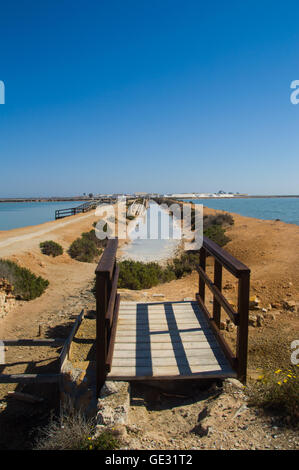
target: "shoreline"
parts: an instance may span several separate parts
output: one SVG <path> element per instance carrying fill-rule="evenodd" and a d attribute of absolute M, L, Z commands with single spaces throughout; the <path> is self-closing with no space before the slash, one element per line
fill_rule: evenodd
<path fill-rule="evenodd" d="M 203 200 L 215 200 L 213 199 L 221 200 L 230 199 L 228 200 L 237 199 L 267 198 L 269 199 L 272 198 L 299 198 L 299 196 L 283 196 L 250 196 L 225 198 L 221 197 L 217 197 L 203 198 L 205 197 L 189 199 L 191 198 L 182 199 L 184 198 L 178 199 L 176 200 L 184 204 L 191 202 L 192 206 L 196 204 L 190 201 L 205 199 Z M 18 230 L 20 231 L 30 229 L 28 230 L 34 229 L 39 227 L 42 228 L 47 224 L 55 223 L 59 221 L 71 219 L 76 216 L 69 216 L 62 219 L 52 220 L 47 221 L 34 225 L 27 225 L 22 227 L 18 227 L 6 230 L 0 230 L 0 249 L 1 247 L 1 239 L 5 235 L 9 235 L 13 232 Z M 204 210 L 213 210 L 218 212 L 231 214 L 232 216 L 236 215 L 262 221 L 280 222 L 288 225 L 295 226 L 299 227 L 299 224 L 292 222 L 286 222 L 280 219 L 264 219 L 235 212 L 223 209 L 216 209 L 203 205 Z M 37 202 L 35 201 L 23 201 L 26 202 Z M 54 200 L 49 202 L 59 202 Z M 46 202 L 48 201 L 38 201 L 41 202 Z M 0 201 L 0 203 L 4 201 Z"/>
<path fill-rule="evenodd" d="M 11 203 L 46 202 L 78 202 L 82 201 L 87 202 L 91 200 L 91 198 L 87 197 L 83 196 L 76 196 L 72 197 L 52 197 L 20 198 L 0 198 L 0 203 Z M 238 199 L 261 198 L 299 198 L 299 194 L 293 195 L 279 195 L 281 194 L 273 195 L 245 195 L 239 194 L 241 195 L 221 196 L 212 196 L 214 197 L 205 196 L 195 197 L 191 199 L 206 199 L 210 200 L 217 199 Z M 104 198 L 110 198 L 107 196 L 103 196 L 98 198 L 94 196 L 92 199 L 97 200 L 100 200 Z M 180 197 L 179 200 L 190 200 L 190 197 Z M 127 199 L 131 199 L 135 196 L 128 196 Z M 116 198 L 111 198 L 112 201 Z M 171 196 L 168 197 L 171 199 Z"/>

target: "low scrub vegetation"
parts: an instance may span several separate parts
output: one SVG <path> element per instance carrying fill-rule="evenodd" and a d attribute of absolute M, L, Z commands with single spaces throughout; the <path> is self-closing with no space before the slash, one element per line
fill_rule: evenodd
<path fill-rule="evenodd" d="M 42 253 L 46 255 L 55 257 L 63 254 L 63 250 L 62 246 L 57 243 L 53 241 L 46 241 L 41 243 L 40 244 L 40 248 Z"/>
<path fill-rule="evenodd" d="M 101 240 L 97 238 L 95 229 L 93 229 L 88 232 L 83 232 L 80 237 L 73 241 L 73 242 L 69 248 L 68 252 L 70 256 L 78 261 L 85 262 L 93 262 L 102 252 L 107 243 L 107 239 Z"/>
<path fill-rule="evenodd" d="M 230 240 L 225 234 L 225 229 L 220 225 L 212 225 L 205 228 L 203 232 L 206 237 L 210 239 L 216 243 L 221 247 L 225 246 Z"/>
<path fill-rule="evenodd" d="M 198 265 L 199 261 L 199 251 L 187 251 L 180 256 L 172 260 L 172 262 L 168 265 L 170 270 L 174 273 L 176 279 L 182 278 L 184 275 L 191 274 L 192 271 L 195 270 Z"/>
<path fill-rule="evenodd" d="M 45 279 L 40 276 L 37 276 L 28 269 L 20 266 L 16 263 L 12 261 L 0 259 L 0 277 L 8 280 L 14 287 L 14 295 L 19 299 L 28 301 L 36 298 L 42 295 L 42 294 L 49 285 L 49 281 Z"/>
<path fill-rule="evenodd" d="M 118 440 L 111 431 L 107 430 L 102 432 L 96 436 L 94 435 L 95 425 L 95 419 L 87 419 L 81 412 L 70 412 L 72 413 L 63 412 L 60 418 L 56 419 L 52 418 L 50 422 L 46 427 L 39 430 L 39 436 L 35 444 L 35 450 L 114 450 L 119 448 L 120 444 Z"/>
<path fill-rule="evenodd" d="M 136 261 L 126 260 L 119 263 L 120 272 L 119 277 L 119 282 L 118 286 L 121 288 L 125 288 L 137 290 L 150 288 L 160 283 L 167 282 L 176 278 L 170 267 L 163 268 L 157 263 L 153 262 L 147 263 Z"/>
<path fill-rule="evenodd" d="M 220 225 L 224 226 L 233 225 L 234 223 L 233 217 L 228 213 L 220 213 L 222 214 L 210 215 L 204 215 L 203 220 L 203 225 L 204 229 L 210 226 Z"/>
<path fill-rule="evenodd" d="M 175 258 L 164 268 L 157 263 L 145 263 L 133 261 L 123 261 L 119 264 L 120 268 L 119 285 L 120 288 L 136 289 L 147 289 L 162 283 L 181 278 L 186 275 L 191 274 L 191 272 L 197 268 L 199 261 L 199 250 L 187 251 Z M 204 227 L 204 235 L 211 239 L 220 246 L 224 246 L 230 239 L 225 235 L 225 225 L 233 225 L 233 218 L 228 214 L 221 214 L 213 216 L 206 216 L 203 223 Z"/>
<path fill-rule="evenodd" d="M 285 370 L 278 369 L 273 372 L 269 371 L 264 372 L 259 378 L 257 382 L 249 387 L 249 404 L 253 406 L 258 406 L 264 409 L 286 418 L 288 423 L 298 426 L 299 420 L 299 365 L 295 366 L 295 365 Z"/>
<path fill-rule="evenodd" d="M 80 237 L 73 241 L 68 251 L 69 255 L 74 259 L 78 261 L 84 262 L 88 262 L 90 263 L 94 261 L 95 257 L 99 255 L 100 253 L 95 243 L 86 237 Z"/>

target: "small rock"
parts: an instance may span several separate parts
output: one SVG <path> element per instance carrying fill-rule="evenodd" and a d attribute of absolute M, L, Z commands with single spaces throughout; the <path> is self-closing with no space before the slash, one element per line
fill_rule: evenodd
<path fill-rule="evenodd" d="M 230 387 L 235 388 L 239 390 L 244 390 L 244 385 L 238 380 L 234 378 L 229 378 L 224 380 L 224 384 Z"/>
<path fill-rule="evenodd" d="M 287 300 L 286 298 L 283 302 L 283 304 L 284 308 L 293 312 L 295 312 L 296 311 L 298 306 L 297 304 L 298 303 L 292 300 Z"/>
<path fill-rule="evenodd" d="M 255 315 L 250 314 L 249 317 L 249 325 L 252 326 L 256 327 L 257 325 L 257 316 Z"/>
<path fill-rule="evenodd" d="M 250 296 L 249 303 L 249 308 L 251 309 L 255 309 L 259 307 L 259 303 L 260 301 L 256 296 L 252 296 L 251 298 Z"/>

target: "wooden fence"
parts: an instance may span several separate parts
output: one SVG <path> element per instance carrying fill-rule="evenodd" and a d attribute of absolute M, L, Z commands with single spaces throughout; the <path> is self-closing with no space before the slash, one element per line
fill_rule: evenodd
<path fill-rule="evenodd" d="M 55 218 L 56 220 L 81 213 L 87 212 L 91 210 L 96 208 L 98 202 L 93 201 L 89 201 L 87 202 L 82 204 L 76 207 L 72 208 L 63 209 L 59 209 L 55 211 Z"/>
<path fill-rule="evenodd" d="M 248 323 L 249 301 L 250 277 L 250 269 L 208 238 L 203 237 L 203 245 L 200 251 L 200 261 L 198 269 L 199 275 L 199 292 L 196 297 L 202 309 L 205 314 L 214 333 L 223 350 L 233 369 L 237 371 L 238 377 L 242 382 L 246 382 L 248 338 Z M 222 293 L 222 269 L 223 267 L 238 279 L 238 290 L 237 313 L 232 307 Z M 237 336 L 236 353 L 234 354 L 220 331 L 221 311 L 222 307 L 237 327 Z M 206 284 L 213 294 L 213 314 L 211 316 L 205 304 L 205 288 Z M 214 259 L 214 280 L 212 281 L 206 273 L 206 259 L 207 255 L 211 255 Z"/>
<path fill-rule="evenodd" d="M 119 310 L 120 296 L 117 292 L 117 288 L 119 273 L 119 268 L 116 263 L 116 253 L 118 245 L 118 238 L 109 240 L 96 270 L 96 348 L 97 388 L 98 396 L 107 376 L 111 369 L 115 338 Z"/>

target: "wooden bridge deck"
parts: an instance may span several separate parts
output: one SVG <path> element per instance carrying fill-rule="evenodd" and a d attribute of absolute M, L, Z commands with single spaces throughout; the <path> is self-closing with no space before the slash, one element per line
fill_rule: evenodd
<path fill-rule="evenodd" d="M 120 303 L 111 370 L 107 378 L 111 380 L 175 379 L 212 378 L 236 377 L 236 372 L 232 369 L 212 331 L 205 316 L 201 311 L 197 302 L 167 302 L 145 303 L 125 302 Z"/>

